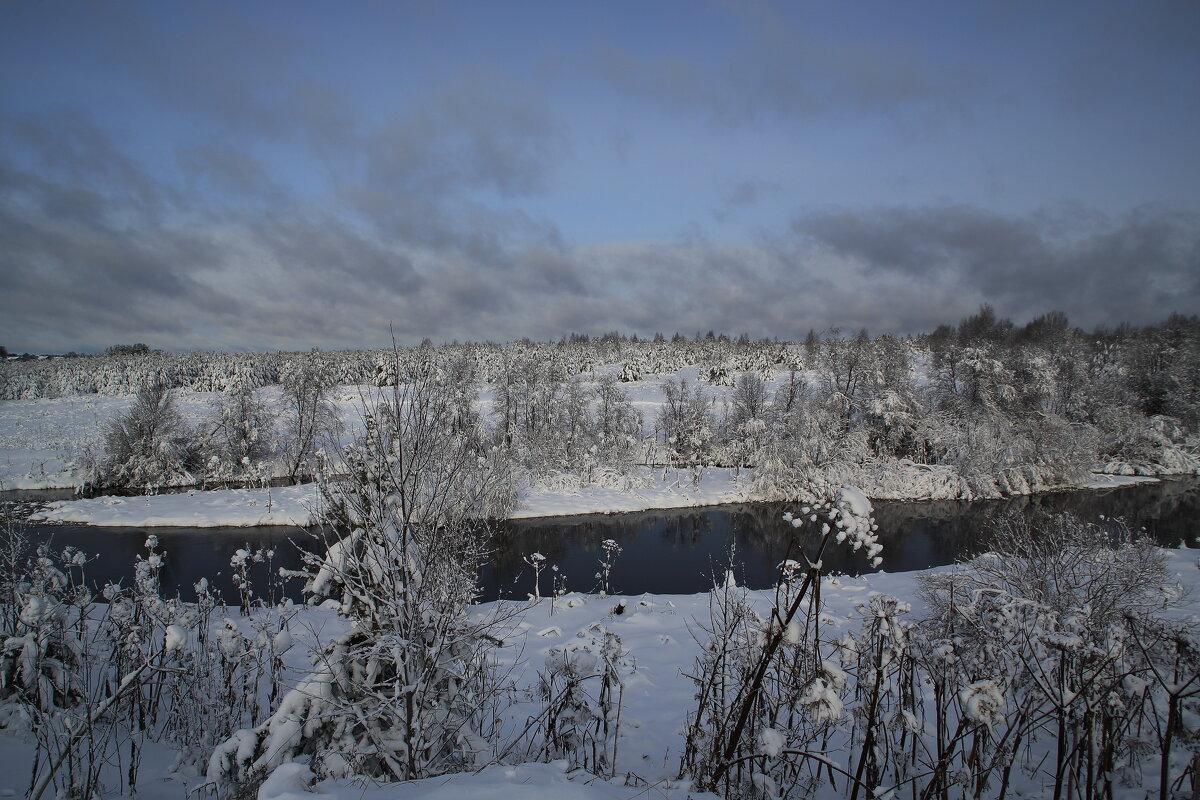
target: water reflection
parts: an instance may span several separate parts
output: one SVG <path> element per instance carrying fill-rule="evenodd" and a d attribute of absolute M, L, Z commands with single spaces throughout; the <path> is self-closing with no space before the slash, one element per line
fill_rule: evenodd
<path fill-rule="evenodd" d="M 528 553 L 541 552 L 566 578 L 568 591 L 593 591 L 602 541 L 610 537 L 624 547 L 611 576 L 614 590 L 623 593 L 692 593 L 709 589 L 732 561 L 739 582 L 758 589 L 774 584 L 779 562 L 816 549 L 816 534 L 800 535 L 780 520 L 784 511 L 795 510 L 795 504 L 756 504 L 624 514 L 511 521 L 497 538 L 492 561 L 482 574 L 485 597 L 522 597 L 533 591 L 533 572 L 522 560 Z M 988 532 L 996 515 L 1071 512 L 1087 520 L 1123 518 L 1131 528 L 1142 528 L 1162 546 L 1200 546 L 1200 481 L 1191 478 L 1110 489 L 1043 494 L 1000 501 L 902 503 L 881 501 L 874 504 L 884 559 L 880 569 L 893 572 L 923 569 L 965 559 L 987 548 Z M 839 547 L 828 550 L 822 560 L 825 571 L 854 575 L 873 571 L 864 555 Z M 548 570 L 542 574 L 540 591 L 551 593 L 553 576 Z"/>

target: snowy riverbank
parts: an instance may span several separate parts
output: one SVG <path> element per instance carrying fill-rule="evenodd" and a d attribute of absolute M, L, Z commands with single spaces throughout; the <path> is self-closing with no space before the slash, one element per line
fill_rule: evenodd
<path fill-rule="evenodd" d="M 316 485 L 255 489 L 198 490 L 141 497 L 102 497 L 52 502 L 29 518 L 34 522 L 83 524 L 112 527 L 206 527 L 305 526 L 311 524 L 322 500 Z M 638 477 L 624 485 L 536 487 L 523 492 L 512 518 L 531 518 L 601 513 L 613 513 L 720 505 L 758 499 L 746 491 L 753 472 L 714 468 L 700 471 L 644 468 Z M 1081 489 L 1104 489 L 1156 481 L 1152 478 L 1095 474 Z"/>

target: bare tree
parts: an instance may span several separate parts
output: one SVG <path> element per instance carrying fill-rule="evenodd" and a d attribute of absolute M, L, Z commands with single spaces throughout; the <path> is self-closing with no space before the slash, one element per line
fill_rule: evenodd
<path fill-rule="evenodd" d="M 212 430 L 210 442 L 224 471 L 229 475 L 245 474 L 252 463 L 260 461 L 272 455 L 276 447 L 275 430 L 276 413 L 257 391 L 247 388 L 242 388 L 219 396 L 214 403 L 211 420 Z"/>
<path fill-rule="evenodd" d="M 308 357 L 296 363 L 281 376 L 280 384 L 283 397 L 283 419 L 286 435 L 285 451 L 288 459 L 288 479 L 294 482 L 306 470 L 312 470 L 310 462 L 323 440 L 332 438 L 340 432 L 341 422 L 336 408 L 329 399 L 329 394 L 337 382 L 328 363 L 319 351 L 314 350 Z"/>

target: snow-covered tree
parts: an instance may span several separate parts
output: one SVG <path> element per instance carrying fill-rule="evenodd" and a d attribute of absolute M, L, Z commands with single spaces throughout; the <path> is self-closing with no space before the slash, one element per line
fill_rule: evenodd
<path fill-rule="evenodd" d="M 176 406 L 173 391 L 162 384 L 157 383 L 138 392 L 130 411 L 109 421 L 104 433 L 105 454 L 100 466 L 99 482 L 103 485 L 141 488 L 191 482 L 192 476 L 204 462 L 193 432 L 188 428 Z"/>
<path fill-rule="evenodd" d="M 256 389 L 240 388 L 220 395 L 214 402 L 208 426 L 211 430 L 208 445 L 217 460 L 219 473 L 233 477 L 247 475 L 253 465 L 263 461 L 276 452 L 277 438 L 275 429 L 276 413 Z"/>
<path fill-rule="evenodd" d="M 703 460 L 709 453 L 713 444 L 713 435 L 710 402 L 699 386 L 690 390 L 686 380 L 676 382 L 668 380 L 662 384 L 664 402 L 656 421 L 656 429 L 662 437 L 675 462 L 686 464 L 696 464 Z"/>
<path fill-rule="evenodd" d="M 466 608 L 475 596 L 477 569 L 486 551 L 487 519 L 504 516 L 513 499 L 504 464 L 484 451 L 481 431 L 463 432 L 456 424 L 454 396 L 428 369 L 420 369 L 363 408 L 365 432 L 346 448 L 343 467 L 348 481 L 327 488 L 326 530 L 331 531 L 325 556 L 313 559 L 308 589 L 314 602 L 331 599 L 351 623 L 349 630 L 315 654 L 316 670 L 283 698 L 271 717 L 257 728 L 240 731 L 213 753 L 208 776 L 223 784 L 253 782 L 281 763 L 306 754 L 314 771 L 324 775 L 364 774 L 392 780 L 405 780 L 469 768 L 490 758 L 486 714 L 497 690 L 488 653 L 496 643 L 491 621 L 469 618 Z"/>

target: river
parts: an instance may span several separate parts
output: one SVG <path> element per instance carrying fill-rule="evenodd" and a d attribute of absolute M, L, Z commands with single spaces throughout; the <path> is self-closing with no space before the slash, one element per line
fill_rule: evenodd
<path fill-rule="evenodd" d="M 613 539 L 622 549 L 615 559 L 609 588 L 616 594 L 687 594 L 708 590 L 731 564 L 739 583 L 759 589 L 773 584 L 778 563 L 812 541 L 793 537 L 793 529 L 780 519 L 795 504 L 751 504 L 509 521 L 498 527 L 490 560 L 481 570 L 481 600 L 525 596 L 533 590 L 533 572 L 523 559 L 536 551 L 547 558 L 539 591 L 550 595 L 557 577 L 568 591 L 591 592 L 597 588 L 596 574 L 604 540 Z M 884 545 L 882 571 L 906 571 L 948 564 L 986 548 L 989 525 L 997 515 L 1071 512 L 1087 520 L 1123 518 L 1131 528 L 1142 529 L 1162 546 L 1200 547 L 1200 479 L 1184 478 L 1111 489 L 1049 493 L 998 501 L 874 502 L 880 542 Z M 300 528 L 103 528 L 75 525 L 33 525 L 28 530 L 33 541 L 51 541 L 56 549 L 70 544 L 95 557 L 86 567 L 89 582 L 122 581 L 128 585 L 136 556 L 143 553 L 147 534 L 156 535 L 166 556 L 163 589 L 193 600 L 193 585 L 203 576 L 231 602 L 237 598 L 230 577 L 230 558 L 238 548 L 274 550 L 272 560 L 254 565 L 255 589 L 262 595 L 270 590 L 269 572 L 301 567 L 301 547 L 314 550 L 320 546 L 312 533 Z M 823 558 L 825 571 L 855 574 L 872 571 L 864 557 L 835 546 Z M 301 587 L 294 580 L 282 590 L 298 601 Z"/>

